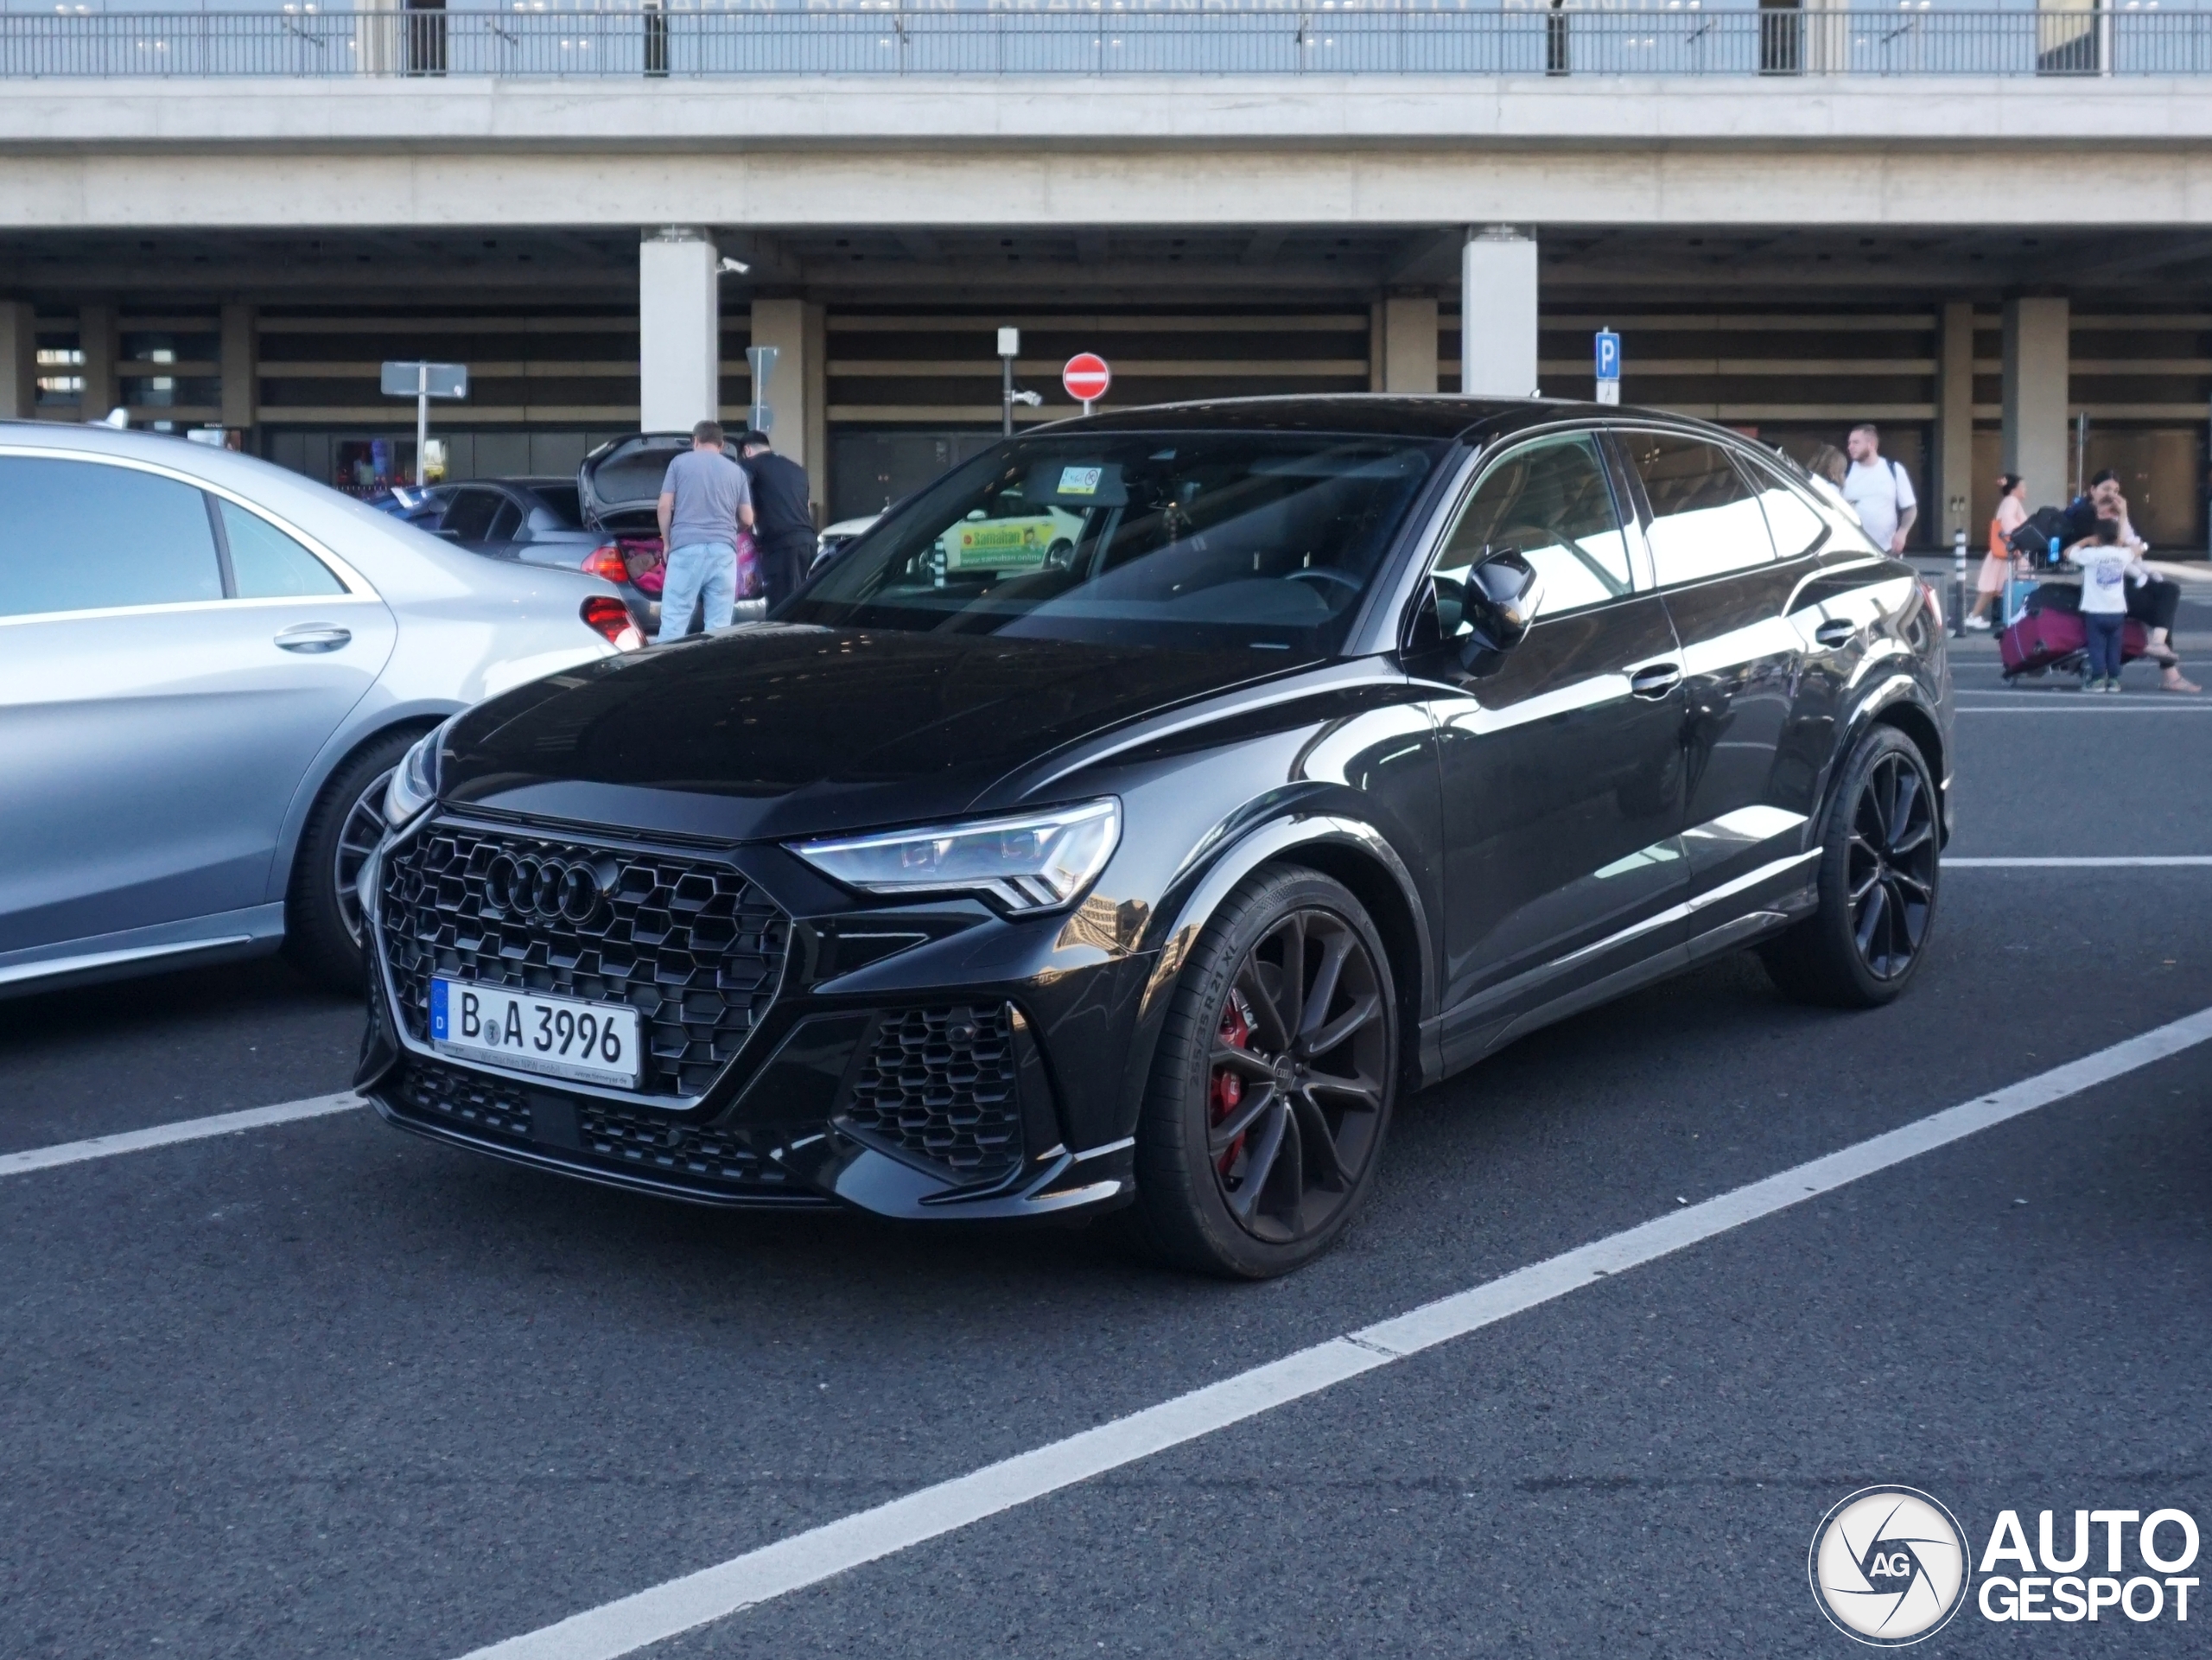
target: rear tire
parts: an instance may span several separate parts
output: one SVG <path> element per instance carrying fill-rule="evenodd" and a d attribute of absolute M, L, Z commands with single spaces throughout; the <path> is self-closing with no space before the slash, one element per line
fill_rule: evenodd
<path fill-rule="evenodd" d="M 1262 1279 L 1290 1271 L 1327 1249 L 1342 1232 L 1370 1187 L 1390 1117 L 1399 1071 L 1396 995 L 1382 941 L 1359 901 L 1338 881 L 1303 868 L 1277 867 L 1255 873 L 1236 888 L 1202 932 L 1179 979 L 1161 1034 L 1137 1131 L 1137 1194 L 1128 1224 L 1147 1254 L 1175 1266 L 1237 1279 Z"/>
<path fill-rule="evenodd" d="M 1770 976 L 1785 995 L 1798 1002 L 1830 1007 L 1865 1008 L 1884 1005 L 1900 995 L 1919 971 L 1936 915 L 1940 878 L 1940 801 L 1922 753 L 1903 733 L 1890 726 L 1875 726 L 1849 755 L 1826 822 L 1817 880 L 1818 910 L 1760 950 Z"/>
<path fill-rule="evenodd" d="M 285 952 L 302 969 L 334 989 L 359 993 L 364 988 L 366 957 L 359 934 L 360 912 L 352 892 L 352 878 L 385 828 L 381 800 L 391 775 L 421 731 L 404 729 L 379 735 L 349 757 L 327 781 L 307 821 L 296 856 L 287 900 Z"/>

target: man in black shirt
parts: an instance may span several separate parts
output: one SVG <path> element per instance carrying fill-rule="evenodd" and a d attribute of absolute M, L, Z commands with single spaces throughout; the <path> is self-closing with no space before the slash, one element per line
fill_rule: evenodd
<path fill-rule="evenodd" d="M 817 540 L 806 473 L 798 464 L 772 452 L 768 436 L 759 430 L 747 430 L 741 441 L 743 464 L 750 480 L 755 514 L 755 538 L 766 597 L 772 610 L 801 584 L 811 563 Z"/>

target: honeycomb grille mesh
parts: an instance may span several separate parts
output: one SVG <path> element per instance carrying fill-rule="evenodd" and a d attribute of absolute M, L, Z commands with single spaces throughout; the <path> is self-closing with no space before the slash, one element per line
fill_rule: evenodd
<path fill-rule="evenodd" d="M 841 1119 L 861 1135 L 918 1157 L 963 1181 L 982 1182 L 1003 1177 L 1020 1163 L 1022 1146 L 1010 1009 L 999 1007 L 954 1006 L 918 1009 L 885 1015 L 852 1087 Z"/>
<path fill-rule="evenodd" d="M 627 1112 L 597 1103 L 578 1103 L 578 1127 L 581 1149 L 588 1155 L 639 1170 L 746 1186 L 776 1187 L 785 1183 L 785 1172 L 763 1160 L 729 1131 L 694 1125 L 652 1115 Z"/>
<path fill-rule="evenodd" d="M 460 1129 L 527 1140 L 533 1131 L 531 1108 L 518 1086 L 451 1069 L 407 1062 L 400 1065 L 394 1091 L 402 1104 L 423 1119 L 450 1123 Z"/>
<path fill-rule="evenodd" d="M 639 1012 L 645 1041 L 639 1091 L 647 1096 L 695 1098 L 710 1087 L 765 1014 L 778 989 L 789 941 L 789 919 L 760 889 L 728 866 L 672 852 L 608 849 L 528 835 L 437 824 L 396 850 L 384 868 L 379 925 L 400 1019 L 416 1041 L 427 1041 L 429 983 L 435 975 L 494 987 L 627 1004 Z M 594 868 L 603 898 L 582 920 L 501 908 L 486 875 L 502 857 Z"/>

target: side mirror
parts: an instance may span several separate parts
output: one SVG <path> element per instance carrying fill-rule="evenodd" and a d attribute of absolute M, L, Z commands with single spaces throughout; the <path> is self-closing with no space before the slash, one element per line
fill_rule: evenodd
<path fill-rule="evenodd" d="M 1515 648 L 1525 639 L 1541 600 L 1542 578 L 1516 547 L 1487 550 L 1470 571 L 1462 595 L 1463 656 L 1469 648 L 1485 652 L 1503 652 Z"/>

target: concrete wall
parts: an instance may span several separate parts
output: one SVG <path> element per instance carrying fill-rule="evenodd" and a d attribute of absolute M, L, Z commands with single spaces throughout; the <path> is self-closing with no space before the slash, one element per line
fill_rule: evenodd
<path fill-rule="evenodd" d="M 683 81 L 10 82 L 0 104 L 0 227 L 231 226 L 1049 224 L 1140 225 L 1548 223 L 1885 225 L 2212 225 L 2212 101 L 2202 80 L 1647 80 L 1373 77 L 762 80 L 741 86 Z"/>

